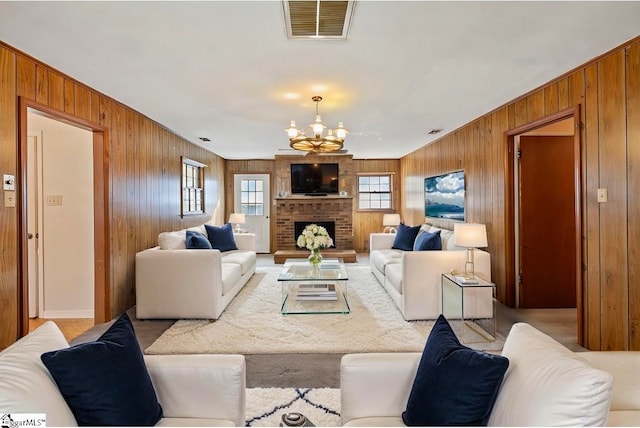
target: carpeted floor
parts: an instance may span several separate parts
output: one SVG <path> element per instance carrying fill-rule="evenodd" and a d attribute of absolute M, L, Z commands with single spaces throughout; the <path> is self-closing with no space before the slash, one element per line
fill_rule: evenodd
<path fill-rule="evenodd" d="M 434 321 L 405 321 L 396 306 L 371 273 L 368 267 L 358 266 L 348 266 L 349 281 L 348 296 L 351 314 L 282 315 L 279 311 L 282 299 L 281 286 L 276 280 L 281 268 L 259 268 L 255 275 L 233 300 L 217 321 L 203 320 L 180 320 L 163 333 L 144 353 L 151 354 L 204 353 L 277 354 L 315 354 L 319 353 L 338 354 L 361 352 L 421 352 Z M 472 344 L 474 348 L 488 350 L 500 350 L 502 345 L 500 341 Z"/>
<path fill-rule="evenodd" d="M 180 320 L 163 333 L 144 353 L 152 354 L 193 353 L 230 353 L 253 354 L 381 352 L 421 351 L 434 321 L 406 322 L 392 301 L 367 267 L 348 267 L 349 279 L 348 298 L 351 314 L 327 314 L 281 315 L 280 308 L 282 297 L 281 284 L 276 281 L 280 268 L 260 268 L 249 282 L 232 301 L 218 320 Z"/>

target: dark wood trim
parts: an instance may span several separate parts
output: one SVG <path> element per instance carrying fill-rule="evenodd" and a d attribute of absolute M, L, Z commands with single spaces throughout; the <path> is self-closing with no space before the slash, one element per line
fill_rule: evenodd
<path fill-rule="evenodd" d="M 27 138 L 28 134 L 27 129 L 27 113 L 28 101 L 23 97 L 19 97 L 18 126 L 18 147 L 17 154 L 18 158 L 16 192 L 18 230 L 17 228 L 18 280 L 18 305 L 17 312 L 18 338 L 24 336 L 29 333 L 28 280 L 28 269 L 27 216 L 27 193 L 26 189 L 27 177 Z"/>
<path fill-rule="evenodd" d="M 583 264 L 582 237 L 583 226 L 582 221 L 582 202 L 583 196 L 581 144 L 581 126 L 580 105 L 575 106 L 507 131 L 505 135 L 506 152 L 505 159 L 505 242 L 506 252 L 505 257 L 506 265 L 505 270 L 506 284 L 506 305 L 515 306 L 516 285 L 515 258 L 515 238 L 514 199 L 515 195 L 514 182 L 515 138 L 516 136 L 568 118 L 573 118 L 575 127 L 574 138 L 574 186 L 575 190 L 574 211 L 574 219 L 576 226 L 575 244 L 576 248 L 576 264 L 574 268 L 576 272 L 577 318 L 577 343 L 583 345 L 585 336 L 584 323 L 583 273 L 582 268 Z"/>
<path fill-rule="evenodd" d="M 109 191 L 110 187 L 109 172 L 109 145 L 108 130 L 93 130 L 94 190 L 94 261 L 95 265 L 94 278 L 94 320 L 96 324 L 111 320 L 111 309 L 110 290 L 109 286 L 111 282 L 110 273 L 110 232 L 109 221 L 111 217 L 109 211 Z"/>
<path fill-rule="evenodd" d="M 27 234 L 27 195 L 26 191 L 27 177 L 27 113 L 30 108 L 49 118 L 76 126 L 93 132 L 94 206 L 94 246 L 95 277 L 94 292 L 95 298 L 94 317 L 96 323 L 102 323 L 111 319 L 110 296 L 110 256 L 109 197 L 109 141 L 107 128 L 97 125 L 68 113 L 62 112 L 23 97 L 19 97 L 18 126 L 18 176 L 17 190 L 19 194 L 18 203 L 18 252 L 19 256 L 18 277 L 18 336 L 22 337 L 29 332 L 28 313 L 28 267 Z"/>
<path fill-rule="evenodd" d="M 582 165 L 583 161 L 582 156 L 582 124 L 580 107 L 579 103 L 575 108 L 573 113 L 574 125 L 574 186 L 575 198 L 574 202 L 575 230 L 575 240 L 576 262 L 575 271 L 576 285 L 577 331 L 577 341 L 579 345 L 583 346 L 586 342 L 584 335 L 584 326 L 586 322 L 584 318 L 584 293 L 583 252 L 583 244 L 582 237 L 585 226 L 583 223 L 583 201 L 586 196 L 582 194 L 586 186 L 584 182 L 585 178 L 582 173 L 583 169 Z"/>
<path fill-rule="evenodd" d="M 510 307 L 516 307 L 516 295 L 515 291 L 516 287 L 515 256 L 515 237 L 514 190 L 514 141 L 515 137 L 512 135 L 505 134 L 505 143 L 507 147 L 505 151 L 505 163 L 504 167 L 505 175 L 504 179 L 505 189 L 505 225 L 504 230 L 505 260 L 505 304 Z"/>
<path fill-rule="evenodd" d="M 579 124 L 579 106 L 571 107 L 529 123 L 507 131 L 507 136 L 514 136 L 529 132 L 534 130 L 571 117 L 577 118 L 576 124 Z M 576 116 L 576 108 L 577 112 L 578 116 Z"/>

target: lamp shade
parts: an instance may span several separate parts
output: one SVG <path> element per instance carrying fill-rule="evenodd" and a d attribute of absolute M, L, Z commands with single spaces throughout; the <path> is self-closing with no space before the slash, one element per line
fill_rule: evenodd
<path fill-rule="evenodd" d="M 454 223 L 454 230 L 455 244 L 459 246 L 470 248 L 478 248 L 487 247 L 488 243 L 487 242 L 486 226 L 484 224 L 462 223 Z"/>
<path fill-rule="evenodd" d="M 231 213 L 228 222 L 232 224 L 244 224 L 245 222 L 245 214 L 239 213 Z"/>
<path fill-rule="evenodd" d="M 400 223 L 400 215 L 398 214 L 384 214 L 383 217 L 383 226 L 398 226 Z"/>

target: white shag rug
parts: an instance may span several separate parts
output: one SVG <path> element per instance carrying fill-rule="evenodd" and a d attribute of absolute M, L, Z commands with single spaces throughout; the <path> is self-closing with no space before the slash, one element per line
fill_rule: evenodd
<path fill-rule="evenodd" d="M 261 267 L 232 301 L 217 321 L 205 320 L 179 320 L 168 329 L 144 352 L 148 354 L 196 354 L 200 353 L 225 354 L 335 353 L 378 352 L 421 352 L 423 348 L 434 321 L 405 321 L 397 307 L 370 271 L 369 266 L 347 266 L 349 276 L 348 297 L 351 314 L 282 315 L 280 311 L 281 305 L 281 286 L 276 279 L 282 267 Z M 499 341 L 468 345 L 476 349 L 498 350 L 502 348 L 503 341 Z"/>
<path fill-rule="evenodd" d="M 340 409 L 340 390 L 331 388 L 247 388 L 246 393 L 246 426 L 255 427 L 278 427 L 283 414 L 295 412 L 303 414 L 317 427 L 334 427 L 341 426 Z"/>

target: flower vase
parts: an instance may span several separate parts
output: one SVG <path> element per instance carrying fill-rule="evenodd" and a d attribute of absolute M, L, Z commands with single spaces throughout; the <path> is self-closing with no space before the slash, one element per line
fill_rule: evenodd
<path fill-rule="evenodd" d="M 320 252 L 320 251 L 319 247 L 318 249 L 313 249 L 312 248 L 311 253 L 308 257 L 308 260 L 310 264 L 314 267 L 318 267 L 322 261 L 322 256 Z"/>

